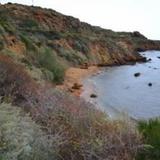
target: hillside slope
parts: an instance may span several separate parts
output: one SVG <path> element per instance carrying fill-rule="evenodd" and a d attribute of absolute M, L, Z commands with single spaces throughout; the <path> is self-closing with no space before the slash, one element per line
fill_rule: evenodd
<path fill-rule="evenodd" d="M 149 40 L 138 32 L 131 33 L 123 32 L 116 32 L 92 26 L 72 17 L 66 16 L 49 9 L 43 9 L 39 7 L 27 6 L 9 3 L 5 5 L 0 5 L 0 159 L 7 160 L 13 159 L 16 160 L 100 160 L 134 160 L 138 152 L 141 152 L 144 148 L 142 138 L 133 122 L 128 118 L 125 120 L 110 120 L 106 114 L 97 109 L 91 104 L 62 90 L 55 89 L 55 84 L 63 82 L 65 72 L 67 68 L 76 67 L 86 67 L 89 65 L 113 65 L 126 64 L 130 62 L 145 61 L 145 58 L 141 57 L 137 52 L 149 49 L 160 50 L 160 42 Z"/>
<path fill-rule="evenodd" d="M 39 7 L 32 7 L 16 4 L 10 4 L 2 5 L 0 7 L 0 50 L 7 49 L 12 51 L 18 54 L 25 55 L 29 52 L 41 50 L 43 48 L 48 48 L 58 56 L 58 58 L 64 61 L 70 65 L 80 65 L 85 63 L 103 65 L 124 64 L 129 61 L 144 60 L 136 51 L 151 49 L 160 49 L 160 41 L 153 41 L 149 40 L 138 32 L 131 33 L 127 32 L 116 32 L 89 25 L 89 24 L 81 22 L 77 19 L 72 17 L 61 14 L 53 10 L 47 9 L 43 9 Z"/>

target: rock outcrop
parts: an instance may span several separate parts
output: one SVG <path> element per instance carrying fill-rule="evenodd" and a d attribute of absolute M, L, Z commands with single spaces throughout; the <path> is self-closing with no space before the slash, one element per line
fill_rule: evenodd
<path fill-rule="evenodd" d="M 138 51 L 153 50 L 160 50 L 160 41 L 155 41 L 149 40 L 143 35 L 136 31 L 132 33 L 130 32 L 115 32 L 111 30 L 103 29 L 99 27 L 92 26 L 86 23 L 81 22 L 77 19 L 70 16 L 66 16 L 55 11 L 50 9 L 43 9 L 39 7 L 27 6 L 16 4 L 10 4 L 0 5 L 0 51 L 4 52 L 6 49 L 17 54 L 21 55 L 25 55 L 29 52 L 35 52 L 39 49 L 44 48 L 50 48 L 59 59 L 64 62 L 68 65 L 74 65 L 74 66 L 87 64 L 88 65 L 98 65 L 102 66 L 107 65 L 119 65 L 139 61 L 145 61 L 147 60 L 139 55 Z"/>

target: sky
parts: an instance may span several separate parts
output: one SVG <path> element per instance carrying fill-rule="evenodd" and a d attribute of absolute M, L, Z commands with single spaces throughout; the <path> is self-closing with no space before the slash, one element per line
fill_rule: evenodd
<path fill-rule="evenodd" d="M 102 27 L 102 28 L 111 29 L 115 31 L 139 31 L 147 37 L 147 38 L 160 40 L 160 0 L 49 0 L 13 0 L 8 1 L 6 0 L 0 0 L 0 3 L 8 3 L 6 2 L 19 3 L 24 4 L 31 5 L 33 1 L 35 6 L 39 6 L 47 8 L 51 8 L 55 10 L 64 14 L 73 16 L 80 19 L 80 20 L 91 24 L 94 25 Z"/>

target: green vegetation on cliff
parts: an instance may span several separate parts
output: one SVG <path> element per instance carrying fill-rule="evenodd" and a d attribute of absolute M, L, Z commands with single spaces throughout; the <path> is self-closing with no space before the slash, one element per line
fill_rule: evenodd
<path fill-rule="evenodd" d="M 138 53 L 137 50 L 156 49 L 160 49 L 160 42 L 150 41 L 138 32 L 131 33 L 121 32 L 116 32 L 89 25 L 69 16 L 65 16 L 55 11 L 38 7 L 33 7 L 10 3 L 5 5 L 0 5 L 0 160 L 59 160 L 100 160 L 104 159 L 113 160 L 131 160 L 135 158 L 137 153 L 142 147 L 142 138 L 137 129 L 134 123 L 129 120 L 112 120 L 108 119 L 107 115 L 97 109 L 91 104 L 79 98 L 54 88 L 55 84 L 63 82 L 65 70 L 71 66 L 78 67 L 82 65 L 106 65 L 125 64 L 131 61 L 144 60 Z M 155 145 L 149 141 L 144 142 Z"/>
<path fill-rule="evenodd" d="M 149 40 L 138 32 L 115 32 L 111 30 L 108 30 L 97 27 L 92 26 L 86 23 L 80 22 L 79 20 L 72 17 L 63 15 L 55 11 L 48 9 L 43 9 L 39 7 L 32 7 L 16 4 L 12 4 L 11 3 L 4 5 L 0 5 L 0 49 L 1 53 L 5 53 L 6 49 L 18 55 L 19 60 L 24 57 L 26 62 L 32 66 L 39 69 L 43 69 L 47 70 L 52 73 L 51 81 L 56 81 L 54 82 L 59 83 L 63 81 L 64 69 L 68 66 L 77 66 L 85 64 L 94 65 L 92 64 L 100 65 L 104 65 L 125 64 L 131 61 L 144 60 L 135 50 L 156 49 L 160 49 L 160 43 L 155 41 L 151 41 Z M 39 63 L 39 56 L 44 57 L 41 52 L 46 52 L 50 58 L 44 60 Z M 50 63 L 47 66 L 46 63 Z M 51 65 L 51 60 L 53 62 Z M 20 61 L 23 63 L 24 61 Z M 56 67 L 56 69 L 52 69 Z"/>

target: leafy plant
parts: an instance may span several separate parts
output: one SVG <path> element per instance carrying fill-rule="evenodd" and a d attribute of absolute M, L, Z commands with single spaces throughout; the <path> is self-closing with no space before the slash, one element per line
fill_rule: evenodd
<path fill-rule="evenodd" d="M 149 145 L 148 146 L 143 152 L 140 152 L 137 159 L 140 160 L 159 160 L 160 158 L 160 119 L 158 118 L 156 119 L 151 119 L 147 121 L 140 121 L 138 125 L 138 128 L 140 132 L 143 135 L 145 144 Z"/>
<path fill-rule="evenodd" d="M 22 41 L 25 45 L 28 50 L 36 51 L 36 47 L 33 43 L 33 42 L 28 36 L 24 34 L 20 34 L 20 37 Z"/>
<path fill-rule="evenodd" d="M 61 83 L 63 81 L 64 77 L 65 69 L 63 65 L 58 60 L 55 54 L 52 50 L 48 48 L 43 48 L 45 49 L 41 48 L 43 49 L 37 54 L 37 60 L 39 64 L 41 67 L 46 69 L 52 73 L 53 77 L 53 81 L 57 83 Z"/>

